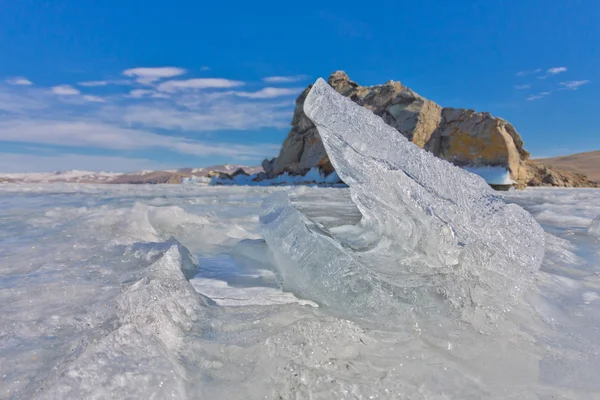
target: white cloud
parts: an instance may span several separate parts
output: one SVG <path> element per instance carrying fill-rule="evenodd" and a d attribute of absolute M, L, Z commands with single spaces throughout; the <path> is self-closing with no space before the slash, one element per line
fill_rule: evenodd
<path fill-rule="evenodd" d="M 155 92 L 153 92 L 151 96 L 152 98 L 156 98 L 167 99 L 171 98 L 171 96 L 167 94 L 163 93 Z"/>
<path fill-rule="evenodd" d="M 555 75 L 567 71 L 567 68 L 565 67 L 554 67 L 547 70 L 547 73 L 551 75 Z"/>
<path fill-rule="evenodd" d="M 109 82 L 107 81 L 87 81 L 85 82 L 78 82 L 78 85 L 86 87 L 92 87 L 105 86 L 109 84 Z"/>
<path fill-rule="evenodd" d="M 139 170 L 160 170 L 174 167 L 148 159 L 138 158 L 130 158 L 115 156 L 94 156 L 74 154 L 46 155 L 19 154 L 9 153 L 0 153 L 0 173 L 7 173 L 38 172 L 48 172 L 74 170 L 122 172 L 127 172 Z"/>
<path fill-rule="evenodd" d="M 526 99 L 529 101 L 531 101 L 539 99 L 544 97 L 550 94 L 552 92 L 540 92 L 539 94 L 535 95 L 531 95 Z"/>
<path fill-rule="evenodd" d="M 97 87 L 111 85 L 128 85 L 132 84 L 132 80 L 123 79 L 119 79 L 121 80 L 106 80 L 90 81 L 78 82 L 77 85 L 85 87 Z"/>
<path fill-rule="evenodd" d="M 154 68 L 142 67 L 137 68 L 133 68 L 123 71 L 123 75 L 130 77 L 136 78 L 137 82 L 144 84 L 150 84 L 164 78 L 171 78 L 177 76 L 183 75 L 188 71 L 184 69 L 176 67 L 158 67 Z"/>
<path fill-rule="evenodd" d="M 69 85 L 63 84 L 64 85 L 60 85 L 52 87 L 51 89 L 54 94 L 63 96 L 78 95 L 82 92 L 76 89 Z"/>
<path fill-rule="evenodd" d="M 128 95 L 124 96 L 126 97 L 139 99 L 144 98 L 159 98 L 166 99 L 170 98 L 170 96 L 164 93 L 160 93 L 153 90 L 141 89 L 135 89 L 130 91 Z"/>
<path fill-rule="evenodd" d="M 141 150 L 149 148 L 159 148 L 185 154 L 200 156 L 210 156 L 249 157 L 258 160 L 264 157 L 274 155 L 280 146 L 271 144 L 240 145 L 229 143 L 220 143 L 200 141 L 182 137 L 161 135 L 136 129 L 124 128 L 105 123 L 90 121 L 34 120 L 28 119 L 0 120 L 0 141 L 54 145 L 73 147 L 89 147 L 120 150 Z"/>
<path fill-rule="evenodd" d="M 564 86 L 560 89 L 565 90 L 576 90 L 581 86 L 586 84 L 590 82 L 589 80 L 582 80 L 578 81 L 571 81 L 561 82 L 560 85 Z"/>
<path fill-rule="evenodd" d="M 107 101 L 106 100 L 98 96 L 90 95 L 84 95 L 83 98 L 88 101 L 91 102 L 103 103 Z"/>
<path fill-rule="evenodd" d="M 12 88 L 7 87 L 0 89 L 0 111 L 3 111 L 13 113 L 18 113 L 33 112 L 38 113 L 49 105 L 45 101 L 48 96 L 52 97 L 54 99 L 55 96 L 43 90 L 20 90 L 16 91 Z"/>
<path fill-rule="evenodd" d="M 553 76 L 567 71 L 567 68 L 565 67 L 552 67 L 554 68 L 549 68 L 546 72 L 546 74 L 542 76 L 538 76 L 538 79 L 545 79 L 551 76 Z"/>
<path fill-rule="evenodd" d="M 256 99 L 264 99 L 273 98 L 292 95 L 298 95 L 305 89 L 301 88 L 276 88 L 268 87 L 256 92 L 235 92 L 235 94 L 241 97 Z"/>
<path fill-rule="evenodd" d="M 539 69 L 531 70 L 526 70 L 517 72 L 515 75 L 521 77 L 542 72 L 542 69 L 538 68 Z"/>
<path fill-rule="evenodd" d="M 217 135 L 206 134 L 209 139 L 197 138 L 203 132 L 257 130 L 268 128 L 288 129 L 294 104 L 289 98 L 279 96 L 296 96 L 303 88 L 266 88 L 255 91 L 243 91 L 244 82 L 218 78 L 194 79 L 167 79 L 153 82 L 150 86 L 126 88 L 129 94 L 124 96 L 123 92 L 104 90 L 101 96 L 84 87 L 112 85 L 115 81 L 105 80 L 79 82 L 81 86 L 64 84 L 50 88 L 9 86 L 0 82 L 0 109 L 4 116 L 0 120 L 0 142 L 13 142 L 23 146 L 33 145 L 48 149 L 60 147 L 105 149 L 110 155 L 141 154 L 148 149 L 157 149 L 169 154 L 187 154 L 200 157 L 217 156 L 232 162 L 243 160 L 258 162 L 265 157 L 275 156 L 280 148 L 279 144 L 261 143 L 242 145 L 217 139 Z M 138 70 L 129 73 L 135 80 L 146 73 Z M 74 164 L 73 168 L 85 168 Z"/>
<path fill-rule="evenodd" d="M 116 111 L 127 125 L 140 125 L 150 128 L 196 132 L 205 132 L 223 130 L 246 130 L 272 127 L 279 128 L 288 128 L 292 114 L 288 104 L 248 102 L 235 102 L 227 100 L 219 100 L 209 101 L 203 98 L 197 99 L 187 99 L 186 108 L 182 108 L 163 104 L 154 104 L 130 106 Z"/>
<path fill-rule="evenodd" d="M 149 96 L 154 93 L 156 93 L 152 90 L 142 89 L 133 89 L 135 90 L 131 90 L 127 96 L 127 97 L 136 98 L 141 98 L 145 96 Z"/>
<path fill-rule="evenodd" d="M 264 82 L 271 83 L 289 83 L 296 82 L 307 79 L 309 77 L 305 75 L 296 75 L 294 76 L 272 76 L 264 78 L 263 79 Z"/>
<path fill-rule="evenodd" d="M 6 83 L 13 85 L 23 85 L 27 86 L 29 85 L 33 85 L 33 81 L 32 83 L 29 79 L 22 77 L 16 77 L 12 78 L 6 79 Z"/>
<path fill-rule="evenodd" d="M 522 85 L 514 85 L 515 89 L 520 90 L 528 89 L 532 87 L 531 86 L 530 84 L 526 84 Z"/>
<path fill-rule="evenodd" d="M 161 83 L 156 87 L 160 91 L 171 93 L 179 91 L 199 89 L 204 89 L 229 88 L 243 86 L 244 82 L 219 78 L 195 78 L 197 79 L 179 80 L 169 80 Z"/>
<path fill-rule="evenodd" d="M 199 69 L 202 71 L 206 71 L 210 70 L 210 67 L 206 66 L 203 66 Z"/>

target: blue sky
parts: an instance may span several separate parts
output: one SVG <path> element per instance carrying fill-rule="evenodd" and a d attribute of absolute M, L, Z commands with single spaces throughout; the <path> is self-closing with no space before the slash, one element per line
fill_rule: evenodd
<path fill-rule="evenodd" d="M 263 158 L 275 156 L 288 131 L 296 96 L 311 82 L 341 68 L 361 85 L 372 85 L 395 79 L 443 106 L 471 108 L 505 118 L 515 125 L 533 156 L 550 156 L 600 149 L 600 134 L 596 123 L 600 77 L 600 2 L 595 0 L 461 1 L 329 2 L 306 1 L 292 3 L 269 1 L 147 1 L 0 0 L 0 172 L 78 169 L 123 171 L 232 163 L 258 165 Z"/>

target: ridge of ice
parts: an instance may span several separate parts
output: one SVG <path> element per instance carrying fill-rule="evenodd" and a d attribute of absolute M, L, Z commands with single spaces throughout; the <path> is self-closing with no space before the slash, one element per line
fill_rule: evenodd
<path fill-rule="evenodd" d="M 417 307 L 429 307 L 433 293 L 441 293 L 454 308 L 462 310 L 480 309 L 495 315 L 509 309 L 530 285 L 544 255 L 544 231 L 528 212 L 516 205 L 508 204 L 481 178 L 434 156 L 413 144 L 371 112 L 337 93 L 324 80 L 318 79 L 304 102 L 304 111 L 317 127 L 328 155 L 339 176 L 350 188 L 353 200 L 362 214 L 360 224 L 336 236 L 311 221 L 294 208 L 284 194 L 275 194 L 264 202 L 261 218 L 264 236 L 276 259 L 284 288 L 306 298 L 331 307 L 369 316 L 386 316 L 402 303 L 410 302 Z"/>
<path fill-rule="evenodd" d="M 114 300 L 115 321 L 112 321 L 111 328 L 88 343 L 86 349 L 55 373 L 55 378 L 45 383 L 47 389 L 38 397 L 51 399 L 58 398 L 187 398 L 186 385 L 188 379 L 181 359 L 186 350 L 184 336 L 204 317 L 204 309 L 215 302 L 195 291 L 185 277 L 185 264 L 194 262 L 181 244 L 174 240 L 164 245 L 170 246 L 157 260 L 147 267 L 145 275 L 124 289 L 123 293 Z"/>

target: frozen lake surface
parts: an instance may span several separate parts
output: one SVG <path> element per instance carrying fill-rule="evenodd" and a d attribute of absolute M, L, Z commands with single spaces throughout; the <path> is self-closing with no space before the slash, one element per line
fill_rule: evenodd
<path fill-rule="evenodd" d="M 443 296 L 419 305 L 420 297 L 406 302 L 407 314 L 397 313 L 383 324 L 352 312 L 360 299 L 348 299 L 348 305 L 325 306 L 317 299 L 282 289 L 259 222 L 262 201 L 273 192 L 287 191 L 295 207 L 318 226 L 336 234 L 347 234 L 361 217 L 346 188 L 214 187 L 188 185 L 140 186 L 56 184 L 4 184 L 0 186 L 0 399 L 58 398 L 365 399 L 583 399 L 600 398 L 600 240 L 589 227 L 600 212 L 600 190 L 534 189 L 503 194 L 507 201 L 524 207 L 544 227 L 547 249 L 542 266 L 525 294 L 522 306 L 504 310 L 501 318 L 488 311 L 484 319 L 475 311 L 471 320 L 456 315 Z M 385 285 L 398 279 L 392 260 L 361 258 Z M 427 284 L 406 274 L 401 277 L 416 286 Z"/>

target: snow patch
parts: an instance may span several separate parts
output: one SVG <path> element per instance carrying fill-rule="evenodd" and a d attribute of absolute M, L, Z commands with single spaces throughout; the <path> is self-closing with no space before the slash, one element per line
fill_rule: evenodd
<path fill-rule="evenodd" d="M 499 185 L 511 185 L 515 183 L 510 177 L 510 173 L 507 169 L 503 167 L 493 166 L 467 166 L 462 168 L 469 172 L 477 175 L 483 178 L 488 184 Z"/>

